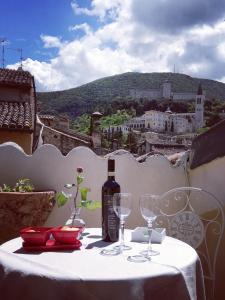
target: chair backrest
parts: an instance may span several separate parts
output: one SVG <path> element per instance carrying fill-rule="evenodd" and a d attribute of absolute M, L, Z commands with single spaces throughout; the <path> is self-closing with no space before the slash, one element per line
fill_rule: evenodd
<path fill-rule="evenodd" d="M 172 189 L 160 196 L 160 214 L 157 221 L 157 225 L 161 227 L 166 227 L 167 231 L 167 235 L 174 237 L 187 243 L 193 247 L 197 252 L 201 260 L 205 281 L 207 299 L 214 299 L 215 289 L 216 265 L 220 245 L 224 231 L 224 212 L 222 204 L 220 202 L 215 196 L 208 192 L 199 188 L 189 187 L 181 187 Z"/>

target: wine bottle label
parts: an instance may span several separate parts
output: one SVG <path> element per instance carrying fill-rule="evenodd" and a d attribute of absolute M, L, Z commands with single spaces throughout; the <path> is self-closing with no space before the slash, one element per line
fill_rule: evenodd
<path fill-rule="evenodd" d="M 111 241 L 117 241 L 118 239 L 118 217 L 117 217 L 113 208 L 113 196 L 111 195 L 104 195 L 103 199 L 104 203 L 104 207 L 103 218 L 106 223 L 105 225 L 107 226 L 103 229 L 105 229 L 109 236 Z"/>
<path fill-rule="evenodd" d="M 115 176 L 115 172 L 108 172 L 108 176 Z"/>

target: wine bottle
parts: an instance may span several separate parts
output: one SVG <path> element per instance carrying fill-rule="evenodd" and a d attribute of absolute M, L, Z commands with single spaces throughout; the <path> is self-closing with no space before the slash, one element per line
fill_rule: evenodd
<path fill-rule="evenodd" d="M 120 186 L 115 180 L 115 160 L 113 159 L 109 159 L 108 162 L 108 178 L 107 180 L 102 187 L 102 239 L 105 241 L 110 242 L 114 242 L 118 241 L 119 237 L 119 219 L 117 215 L 115 213 L 113 207 L 113 195 L 116 193 L 120 193 Z"/>

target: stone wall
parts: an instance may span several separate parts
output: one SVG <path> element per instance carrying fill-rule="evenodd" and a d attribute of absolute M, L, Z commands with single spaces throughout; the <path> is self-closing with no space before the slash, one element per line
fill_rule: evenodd
<path fill-rule="evenodd" d="M 176 101 L 185 100 L 194 100 L 196 96 L 196 93 L 192 92 L 174 92 L 173 94 L 172 92 L 173 98 L 173 100 L 178 100 Z"/>
<path fill-rule="evenodd" d="M 146 90 L 138 89 L 131 89 L 130 92 L 130 96 L 136 99 L 144 98 L 153 99 L 159 99 L 163 97 L 168 99 L 171 97 L 172 97 L 174 101 L 189 100 L 194 100 L 196 96 L 196 93 L 194 92 L 174 92 L 171 90 L 171 86 L 169 86 L 169 83 L 164 83 L 164 86 L 159 89 L 144 89 Z"/>
<path fill-rule="evenodd" d="M 130 96 L 136 99 L 144 98 L 148 98 L 153 99 L 161 98 L 162 94 L 161 89 L 147 89 L 143 90 L 139 89 L 131 89 L 130 92 Z"/>
<path fill-rule="evenodd" d="M 90 146 L 90 143 L 84 140 L 80 139 L 68 134 L 62 132 L 52 128 L 45 126 L 44 127 L 42 133 L 42 137 L 44 144 L 51 144 L 55 146 L 65 155 L 74 148 L 80 146 Z"/>

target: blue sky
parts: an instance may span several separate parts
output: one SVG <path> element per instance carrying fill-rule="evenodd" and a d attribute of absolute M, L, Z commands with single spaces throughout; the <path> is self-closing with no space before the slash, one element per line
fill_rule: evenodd
<path fill-rule="evenodd" d="M 5 46 L 5 65 L 10 68 L 19 68 L 19 53 L 14 49 L 23 48 L 23 68 L 31 72 L 35 77 L 36 86 L 38 91 L 46 91 L 61 90 L 75 87 L 102 77 L 127 72 L 170 72 L 174 70 L 174 64 L 177 72 L 196 77 L 209 78 L 225 82 L 225 11 L 224 0 L 108 0 L 1 0 L 0 5 L 1 14 L 0 21 L 0 37 L 6 37 L 9 42 Z"/>
<path fill-rule="evenodd" d="M 43 49 L 43 44 L 40 38 L 41 35 L 60 36 L 66 40 L 70 40 L 79 35 L 67 29 L 75 23 L 85 23 L 86 17 L 82 15 L 76 16 L 71 7 L 71 0 L 2 0 L 0 4 L 1 15 L 0 20 L 0 37 L 5 37 L 8 41 L 8 45 L 5 46 L 5 61 L 7 65 L 18 62 L 19 52 L 11 49 L 15 49 L 22 48 L 24 59 L 31 57 L 35 59 L 47 61 L 57 53 L 56 49 L 52 49 L 47 51 Z M 87 0 L 81 0 L 76 2 L 89 7 L 91 1 Z M 88 21 L 94 28 L 97 25 L 96 18 L 92 18 Z"/>

